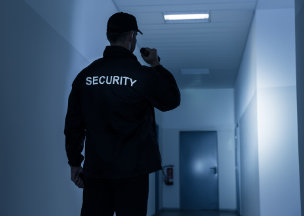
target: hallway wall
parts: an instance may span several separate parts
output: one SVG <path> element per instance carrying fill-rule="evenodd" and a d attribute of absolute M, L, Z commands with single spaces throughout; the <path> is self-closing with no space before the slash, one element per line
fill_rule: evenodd
<path fill-rule="evenodd" d="M 70 171 L 65 153 L 63 128 L 67 105 L 67 100 L 71 87 L 72 81 L 79 72 L 92 61 L 102 56 L 104 46 L 108 44 L 105 33 L 107 18 L 118 10 L 111 0 L 102 1 L 94 0 L 87 2 L 62 1 L 58 0 L 44 2 L 37 0 L 22 0 L 12 1 L 6 0 L 1 2 L 1 17 L 0 21 L 3 31 L 1 38 L 1 64 L 2 68 L 0 83 L 2 103 L 1 111 L 0 136 L 1 140 L 0 163 L 1 176 L 0 215 L 18 216 L 23 215 L 39 216 L 44 215 L 72 216 L 79 215 L 82 201 L 82 190 L 77 188 L 70 180 Z M 154 213 L 155 198 L 154 189 L 154 173 L 150 178 L 150 191 L 148 216 Z"/>
<path fill-rule="evenodd" d="M 162 123 L 160 126 L 160 138 L 161 152 L 163 160 L 163 165 L 174 164 L 174 186 L 167 186 L 161 181 L 162 193 L 162 201 L 160 204 L 160 208 L 180 208 L 180 193 L 179 162 L 179 131 L 207 130 L 206 131 L 218 131 L 218 157 L 219 187 L 219 205 L 220 209 L 232 210 L 236 210 L 235 167 L 234 130 L 234 120 L 233 89 L 186 89 L 181 91 L 181 104 L 177 109 L 161 115 L 162 119 Z"/>
<path fill-rule="evenodd" d="M 259 166 L 258 161 L 257 128 L 257 75 L 256 60 L 257 56 L 256 51 L 256 17 L 252 22 L 252 23 L 242 61 L 235 86 L 235 114 L 240 133 L 238 138 L 240 145 L 240 156 L 241 154 L 239 169 L 241 180 L 240 189 L 241 209 L 242 215 L 251 216 L 259 216 L 260 209 L 259 196 Z"/>
<path fill-rule="evenodd" d="M 2 101 L 0 130 L 1 128 L 1 148 L 0 155 L 1 161 L 0 165 L 1 175 L 0 215 L 18 216 L 22 215 L 45 216 L 51 216 L 55 215 L 66 216 L 79 215 L 81 204 L 81 190 L 76 188 L 70 180 L 70 172 L 65 154 L 63 128 L 66 109 L 66 97 L 70 88 L 70 82 L 67 78 L 68 74 L 75 74 L 85 65 L 90 62 L 60 35 L 23 1 L 1 1 L 1 25 L 4 30 L 1 39 L 1 48 L 5 50 L 1 54 L 1 95 Z M 70 19 L 63 19 L 62 24 L 69 28 Z"/>
<path fill-rule="evenodd" d="M 258 137 L 259 149 L 260 179 L 260 194 L 261 216 L 272 215 L 300 215 L 301 208 L 300 205 L 299 170 L 297 122 L 296 82 L 295 53 L 295 17 L 294 8 L 287 9 L 265 10 L 262 9 L 257 11 L 257 25 L 260 26 L 257 36 L 259 54 L 257 57 L 258 110 Z"/>
<path fill-rule="evenodd" d="M 291 1 L 265 1 L 261 0 L 258 4 L 244 56 L 236 84 L 236 107 L 247 107 L 248 110 L 255 109 L 253 119 L 246 121 L 242 120 L 247 111 L 243 108 L 237 109 L 236 116 L 237 120 L 240 124 L 241 131 L 240 135 L 242 152 L 254 148 L 256 152 L 253 167 L 251 163 L 242 163 L 242 195 L 246 196 L 242 198 L 242 215 L 251 216 L 288 215 L 299 216 L 301 210 L 299 188 L 299 170 L 297 130 L 296 80 L 295 59 L 295 38 L 294 7 Z M 256 136 L 251 135 L 250 140 L 242 141 L 242 128 L 250 128 Z M 249 196 L 248 189 L 257 191 L 253 197 Z M 247 86 L 245 81 L 253 78 L 251 85 Z M 248 181 L 254 177 L 255 181 L 248 185 Z M 248 61 L 248 55 L 252 56 L 252 61 Z M 251 105 L 248 101 L 252 101 Z"/>

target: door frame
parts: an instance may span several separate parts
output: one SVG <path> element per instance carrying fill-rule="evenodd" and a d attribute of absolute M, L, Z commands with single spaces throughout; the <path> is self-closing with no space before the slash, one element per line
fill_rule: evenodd
<path fill-rule="evenodd" d="M 237 211 L 240 216 L 242 213 L 242 206 L 241 187 L 241 152 L 240 133 L 240 127 L 239 122 L 238 122 L 235 127 L 235 166 L 236 184 L 236 191 Z"/>
<path fill-rule="evenodd" d="M 179 163 L 181 162 L 181 143 L 180 139 L 182 131 L 183 132 L 215 132 L 216 134 L 216 147 L 217 159 L 216 157 L 217 163 L 217 175 L 218 173 L 217 188 L 218 199 L 217 208 L 214 210 L 218 211 L 220 210 L 219 207 L 220 196 L 219 189 L 219 180 L 220 178 L 219 169 L 220 171 L 219 167 L 218 158 L 219 160 L 218 143 L 218 131 L 216 130 L 180 130 L 179 133 Z M 181 209 L 181 184 L 179 180 L 179 209 Z M 179 165 L 179 179 L 181 179 L 181 166 Z M 208 211 L 210 211 L 209 209 Z"/>

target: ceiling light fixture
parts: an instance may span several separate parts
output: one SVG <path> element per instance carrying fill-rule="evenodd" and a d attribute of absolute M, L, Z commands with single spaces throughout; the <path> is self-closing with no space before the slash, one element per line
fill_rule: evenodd
<path fill-rule="evenodd" d="M 184 75 L 208 75 L 210 74 L 210 70 L 207 68 L 182 68 L 181 70 L 181 74 Z"/>
<path fill-rule="evenodd" d="M 210 20 L 210 16 L 209 12 L 202 12 L 198 13 L 164 13 L 164 18 L 165 22 L 169 23 L 184 22 L 209 22 Z"/>

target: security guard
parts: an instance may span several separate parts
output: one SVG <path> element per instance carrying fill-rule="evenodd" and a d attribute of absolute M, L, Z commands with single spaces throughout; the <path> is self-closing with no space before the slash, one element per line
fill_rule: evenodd
<path fill-rule="evenodd" d="M 65 124 L 66 148 L 68 162 L 71 167 L 71 179 L 78 187 L 83 188 L 83 200 L 81 216 L 113 216 L 114 211 L 119 216 L 146 216 L 149 182 L 149 173 L 154 172 L 161 169 L 161 158 L 156 136 L 154 107 L 162 111 L 169 111 L 180 105 L 180 93 L 175 80 L 170 72 L 160 65 L 156 50 L 147 48 L 148 55 L 142 55 L 143 59 L 152 67 L 142 66 L 133 53 L 135 48 L 137 32 L 142 33 L 138 28 L 135 16 L 120 11 L 109 18 L 107 26 L 107 37 L 111 45 L 106 47 L 102 58 L 96 60 L 80 72 L 74 80 L 69 98 L 68 107 Z M 85 143 L 85 158 L 83 171 L 81 165 L 84 157 L 81 153 Z"/>

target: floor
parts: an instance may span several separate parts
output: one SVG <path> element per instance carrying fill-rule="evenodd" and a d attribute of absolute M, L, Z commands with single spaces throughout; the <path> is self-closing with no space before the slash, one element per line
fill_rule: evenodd
<path fill-rule="evenodd" d="M 227 212 L 209 211 L 186 211 L 168 210 L 164 210 L 155 215 L 156 216 L 238 216 L 238 214 L 231 212 Z"/>

